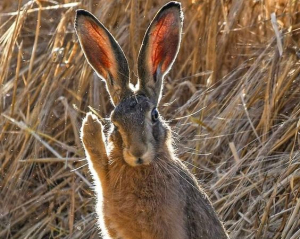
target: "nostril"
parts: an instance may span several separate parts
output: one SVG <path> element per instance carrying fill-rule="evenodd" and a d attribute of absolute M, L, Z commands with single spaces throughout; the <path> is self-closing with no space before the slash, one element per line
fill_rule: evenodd
<path fill-rule="evenodd" d="M 138 164 L 143 164 L 143 159 L 139 158 L 136 160 L 137 165 Z"/>

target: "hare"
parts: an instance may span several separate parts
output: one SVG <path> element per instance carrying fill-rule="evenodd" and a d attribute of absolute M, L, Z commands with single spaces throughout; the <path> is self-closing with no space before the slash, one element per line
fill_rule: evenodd
<path fill-rule="evenodd" d="M 219 239 L 228 238 L 226 231 L 217 216 L 207 196 L 198 184 L 195 178 L 175 155 L 172 145 L 172 135 L 169 127 L 159 114 L 157 109 L 161 96 L 164 76 L 169 72 L 177 55 L 181 39 L 183 15 L 180 2 L 170 2 L 161 8 L 152 21 L 146 32 L 138 57 L 138 88 L 130 87 L 129 68 L 125 55 L 117 42 L 107 29 L 90 13 L 84 10 L 77 10 L 75 22 L 75 27 L 78 38 L 86 59 L 102 80 L 104 79 L 114 107 L 109 120 L 110 129 L 106 136 L 103 132 L 103 126 L 94 114 L 88 113 L 83 121 L 81 132 L 81 136 L 88 162 L 89 167 L 95 182 L 95 190 L 97 194 L 97 212 L 103 239 L 111 239 Z"/>

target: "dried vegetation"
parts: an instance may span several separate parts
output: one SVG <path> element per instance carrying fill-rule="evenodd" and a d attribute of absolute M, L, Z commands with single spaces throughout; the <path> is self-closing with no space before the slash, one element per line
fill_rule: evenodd
<path fill-rule="evenodd" d="M 298 0 L 201 0 L 184 0 L 185 23 L 181 50 L 175 65 L 165 81 L 164 98 L 160 110 L 173 127 L 179 154 L 204 185 L 232 238 L 269 238 L 300 239 L 300 132 L 300 5 Z M 0 198 L 0 238 L 98 238 L 95 226 L 94 198 L 89 174 L 79 136 L 80 123 L 90 105 L 100 116 L 107 117 L 112 107 L 108 99 L 103 83 L 95 76 L 85 60 L 74 33 L 73 22 L 75 9 L 82 8 L 92 11 L 111 31 L 124 49 L 132 69 L 132 83 L 136 82 L 136 59 L 145 29 L 155 13 L 165 1 L 151 0 L 106 1 L 46 0 L 19 1 L 1 0 L 0 5 Z"/>

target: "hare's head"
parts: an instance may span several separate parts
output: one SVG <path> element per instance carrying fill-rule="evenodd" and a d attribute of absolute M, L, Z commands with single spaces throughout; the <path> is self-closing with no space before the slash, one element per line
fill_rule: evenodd
<path fill-rule="evenodd" d="M 134 90 L 129 84 L 129 68 L 125 55 L 117 42 L 105 27 L 89 12 L 82 10 L 78 10 L 75 22 L 75 28 L 82 48 L 86 58 L 90 64 L 100 77 L 106 82 L 107 90 L 115 107 L 111 115 L 111 121 L 114 126 L 111 137 L 115 143 L 121 144 L 124 159 L 130 166 L 145 165 L 149 164 L 153 161 L 159 150 L 163 148 L 167 139 L 168 130 L 163 121 L 159 116 L 157 108 L 161 95 L 163 79 L 172 66 L 178 52 L 181 38 L 182 24 L 183 16 L 180 3 L 174 2 L 170 2 L 163 7 L 157 14 L 151 23 L 145 35 L 138 57 L 138 86 Z"/>

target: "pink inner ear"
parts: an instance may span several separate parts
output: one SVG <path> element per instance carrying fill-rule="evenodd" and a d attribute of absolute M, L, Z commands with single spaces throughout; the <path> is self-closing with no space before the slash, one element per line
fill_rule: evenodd
<path fill-rule="evenodd" d="M 115 64 L 114 54 L 112 50 L 109 38 L 106 34 L 105 30 L 101 29 L 94 21 L 89 19 L 89 20 L 83 22 L 84 26 L 82 28 L 82 34 L 80 34 L 82 45 L 86 54 L 86 56 L 89 62 L 95 69 L 100 74 L 106 79 L 108 71 L 115 76 L 113 71 Z"/>
<path fill-rule="evenodd" d="M 161 17 L 155 25 L 153 30 L 151 31 L 150 42 L 151 47 L 150 53 L 152 68 L 152 75 L 156 72 L 158 66 L 161 65 L 161 72 L 164 73 L 168 68 L 172 62 L 177 52 L 179 41 L 179 22 L 175 15 L 170 12 Z"/>

